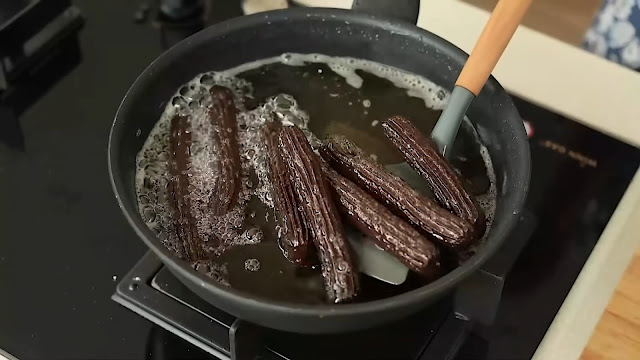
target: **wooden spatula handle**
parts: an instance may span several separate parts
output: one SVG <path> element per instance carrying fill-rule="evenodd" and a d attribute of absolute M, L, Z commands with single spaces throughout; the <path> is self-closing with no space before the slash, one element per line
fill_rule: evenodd
<path fill-rule="evenodd" d="M 480 92 L 524 16 L 532 0 L 499 0 L 478 40 L 457 80 L 456 85 L 463 87 L 476 95 Z"/>

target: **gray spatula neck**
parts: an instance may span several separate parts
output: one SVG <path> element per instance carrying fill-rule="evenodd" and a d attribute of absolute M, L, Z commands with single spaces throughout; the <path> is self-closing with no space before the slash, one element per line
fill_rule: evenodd
<path fill-rule="evenodd" d="M 439 150 L 445 157 L 449 157 L 450 149 L 454 142 L 461 123 L 468 108 L 475 96 L 472 92 L 460 86 L 455 86 L 450 97 L 449 102 L 441 115 L 432 132 L 431 137 L 438 147 Z"/>

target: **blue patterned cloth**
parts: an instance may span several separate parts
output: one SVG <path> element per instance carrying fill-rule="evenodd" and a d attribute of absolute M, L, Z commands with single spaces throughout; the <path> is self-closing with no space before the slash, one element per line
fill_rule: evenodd
<path fill-rule="evenodd" d="M 640 70 L 640 0 L 605 0 L 596 17 L 592 26 L 587 32 L 584 39 L 583 47 L 589 51 L 615 62 L 636 70 Z"/>

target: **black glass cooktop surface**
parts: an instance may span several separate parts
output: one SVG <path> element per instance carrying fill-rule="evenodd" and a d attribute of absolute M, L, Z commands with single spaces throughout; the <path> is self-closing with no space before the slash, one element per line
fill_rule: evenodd
<path fill-rule="evenodd" d="M 0 96 L 0 225 L 3 231 L 0 247 L 0 349 L 20 359 L 99 359 L 212 358 L 206 352 L 111 300 L 117 285 L 143 256 L 147 250 L 125 221 L 115 201 L 108 178 L 106 160 L 107 139 L 112 119 L 124 93 L 142 70 L 160 53 L 171 38 L 146 22 L 141 24 L 139 3 L 130 1 L 73 1 L 86 20 L 75 41 L 64 42 L 21 81 L 12 81 L 12 87 Z M 460 349 L 460 357 L 497 359 L 530 357 L 548 327 L 638 167 L 640 155 L 637 149 L 528 103 L 516 100 L 522 115 L 532 126 L 532 179 L 527 208 L 535 219 L 537 226 L 507 277 L 495 324 L 491 326 L 475 325 L 472 335 Z M 238 4 L 220 10 L 219 16 L 237 14 Z"/>

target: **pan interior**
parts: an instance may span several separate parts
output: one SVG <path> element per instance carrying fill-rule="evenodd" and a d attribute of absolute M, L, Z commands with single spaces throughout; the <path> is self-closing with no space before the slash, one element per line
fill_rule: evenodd
<path fill-rule="evenodd" d="M 138 155 L 137 178 L 138 210 L 148 225 L 169 248 L 175 249 L 175 233 L 166 194 L 161 193 L 167 182 L 167 154 L 160 150 L 168 148 L 170 120 L 176 112 L 195 117 L 207 97 L 207 87 L 214 83 L 228 84 L 238 92 L 242 114 L 251 114 L 252 118 L 267 118 L 272 112 L 282 121 L 295 123 L 310 131 L 314 140 L 340 134 L 354 142 L 381 164 L 396 164 L 404 161 L 403 156 L 384 135 L 381 123 L 390 116 L 401 115 L 409 119 L 425 134 L 429 134 L 448 98 L 448 92 L 425 78 L 391 67 L 361 59 L 329 57 L 317 54 L 289 54 L 242 65 L 226 71 L 201 74 L 179 88 L 172 98 L 168 99 L 166 109 Z M 239 229 L 225 229 L 224 233 L 233 232 L 237 238 L 226 240 L 237 244 L 213 258 L 211 264 L 193 263 L 193 268 L 198 269 L 220 283 L 268 299 L 294 303 L 319 304 L 326 302 L 320 265 L 298 269 L 284 258 L 278 242 L 278 228 L 272 209 L 264 199 L 264 188 L 269 189 L 268 178 L 260 175 L 258 169 L 248 166 L 263 154 L 261 145 L 243 143 L 241 157 L 243 164 L 243 180 L 254 190 L 244 198 L 247 204 L 231 221 L 238 222 Z M 453 149 L 452 163 L 462 176 L 469 191 L 481 201 L 490 225 L 495 204 L 495 190 L 492 164 L 471 123 L 465 121 Z M 415 289 L 427 283 L 412 273 L 401 286 L 389 285 L 363 275 L 359 302 L 385 298 Z M 343 222 L 349 235 L 354 237 L 363 235 Z M 443 259 L 448 271 L 458 265 L 451 259 Z M 255 130 L 245 130 L 247 122 L 240 120 L 241 135 Z M 426 196 L 433 198 L 427 187 Z"/>

